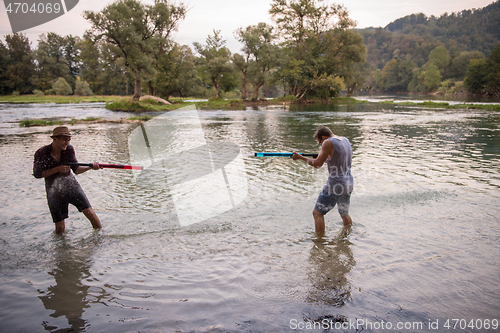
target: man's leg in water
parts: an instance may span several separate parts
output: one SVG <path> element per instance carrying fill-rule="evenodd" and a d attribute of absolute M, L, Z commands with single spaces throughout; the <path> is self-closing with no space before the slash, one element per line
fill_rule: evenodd
<path fill-rule="evenodd" d="M 345 215 L 340 215 L 343 221 L 343 223 L 344 227 L 348 227 L 352 226 L 352 220 L 349 214 Z"/>
<path fill-rule="evenodd" d="M 65 229 L 65 220 L 61 220 L 63 221 L 56 222 L 55 225 L 55 232 L 56 234 L 60 234 L 64 233 Z"/>
<path fill-rule="evenodd" d="M 320 237 L 324 236 L 325 230 L 325 226 L 324 215 L 315 209 L 313 211 L 313 215 L 315 223 L 315 230 L 318 237 Z"/>
<path fill-rule="evenodd" d="M 93 210 L 92 207 L 91 207 L 82 211 L 84 215 L 88 218 L 92 225 L 94 229 L 102 229 L 102 226 L 100 221 L 96 214 Z"/>

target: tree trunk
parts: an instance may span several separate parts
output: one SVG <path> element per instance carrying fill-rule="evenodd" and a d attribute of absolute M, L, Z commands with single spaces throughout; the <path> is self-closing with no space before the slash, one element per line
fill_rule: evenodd
<path fill-rule="evenodd" d="M 246 81 L 247 74 L 246 71 L 244 72 L 243 72 L 242 89 L 242 99 L 245 100 L 247 99 Z"/>
<path fill-rule="evenodd" d="M 148 94 L 152 96 L 155 96 L 155 90 L 153 86 L 152 85 L 151 81 L 148 81 Z"/>
<path fill-rule="evenodd" d="M 211 78 L 212 82 L 213 88 L 215 92 L 215 98 L 221 98 L 220 93 L 220 92 L 216 83 L 216 81 L 213 77 L 212 80 Z"/>
<path fill-rule="evenodd" d="M 133 100 L 135 101 L 139 101 L 141 94 L 141 80 L 139 76 L 136 76 L 135 79 L 135 84 Z"/>
<path fill-rule="evenodd" d="M 258 100 L 258 94 L 260 87 L 264 84 L 262 83 L 258 83 L 255 87 L 253 95 L 253 100 L 256 101 Z"/>

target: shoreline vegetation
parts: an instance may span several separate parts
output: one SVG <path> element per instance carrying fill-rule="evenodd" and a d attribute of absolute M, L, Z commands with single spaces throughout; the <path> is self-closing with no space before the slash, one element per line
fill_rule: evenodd
<path fill-rule="evenodd" d="M 249 107 L 272 105 L 311 104 L 324 104 L 351 105 L 361 103 L 382 104 L 398 106 L 409 106 L 450 109 L 479 109 L 491 111 L 500 111 L 500 104 L 478 104 L 462 103 L 450 105 L 449 103 L 428 101 L 420 102 L 396 102 L 389 100 L 374 102 L 360 100 L 350 97 L 340 97 L 329 100 L 310 101 L 306 103 L 302 102 L 298 103 L 295 99 L 289 97 L 258 101 L 235 99 L 221 99 L 197 100 L 193 98 L 170 98 L 170 105 L 154 99 L 146 98 L 139 101 L 133 101 L 130 97 L 116 96 L 49 96 L 22 95 L 18 96 L 0 96 L 0 103 L 17 104 L 66 104 L 89 103 L 106 103 L 106 110 L 141 113 L 146 112 L 163 112 L 175 110 L 193 104 L 200 110 L 229 109 L 243 110 Z M 68 124 L 72 125 L 80 123 L 112 123 L 143 122 L 152 119 L 155 115 L 142 115 L 116 120 L 108 120 L 100 118 L 73 119 L 69 121 L 32 119 L 22 121 L 19 127 L 46 126 Z"/>

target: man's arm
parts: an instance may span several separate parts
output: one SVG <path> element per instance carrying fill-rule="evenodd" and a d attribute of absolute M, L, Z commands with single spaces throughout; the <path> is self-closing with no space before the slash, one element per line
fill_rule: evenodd
<path fill-rule="evenodd" d="M 70 171 L 70 167 L 66 165 L 59 165 L 59 166 L 46 170 L 42 171 L 41 176 L 43 178 L 49 177 L 57 173 L 66 173 Z"/>
<path fill-rule="evenodd" d="M 75 171 L 74 170 L 75 174 L 80 174 L 92 169 L 95 170 L 99 170 L 100 168 L 98 163 L 92 163 L 92 167 L 82 166 L 78 166 L 78 167 Z"/>
<path fill-rule="evenodd" d="M 333 143 L 329 140 L 324 140 L 323 144 L 322 145 L 321 150 L 316 158 L 307 158 L 295 152 L 293 154 L 291 159 L 296 160 L 300 159 L 304 161 L 310 165 L 315 168 L 319 168 L 323 165 L 330 154 L 330 152 L 333 148 Z"/>

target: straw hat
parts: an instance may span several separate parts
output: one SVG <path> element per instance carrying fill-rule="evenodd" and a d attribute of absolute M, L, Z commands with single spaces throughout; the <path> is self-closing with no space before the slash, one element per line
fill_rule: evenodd
<path fill-rule="evenodd" d="M 54 127 L 53 133 L 51 137 L 53 138 L 55 137 L 64 136 L 71 137 L 71 134 L 68 128 L 69 127 L 63 126 L 59 126 L 55 128 Z"/>

